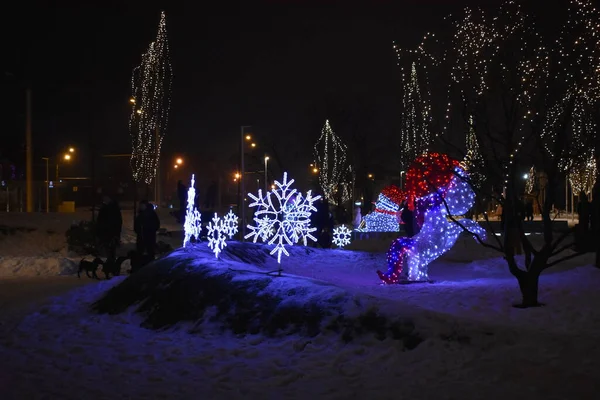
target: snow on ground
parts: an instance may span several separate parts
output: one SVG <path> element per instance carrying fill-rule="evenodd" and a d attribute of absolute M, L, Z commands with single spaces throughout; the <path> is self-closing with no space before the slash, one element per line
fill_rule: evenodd
<path fill-rule="evenodd" d="M 328 282 L 393 316 L 411 318 L 426 340 L 410 352 L 391 339 L 380 341 L 367 334 L 346 345 L 335 334 L 323 334 L 311 339 L 295 336 L 269 339 L 259 335 L 239 337 L 213 330 L 189 335 L 187 324 L 156 332 L 139 327 L 141 317 L 131 311 L 115 316 L 92 314 L 88 306 L 125 277 L 100 282 L 68 276 L 24 279 L 28 275 L 56 275 L 73 267 L 64 245 L 64 233 L 74 218 L 49 214 L 40 220 L 21 215 L 8 222 L 4 213 L 1 225 L 37 229 L 0 237 L 0 266 L 21 261 L 7 269 L 16 273 L 0 272 L 0 277 L 17 276 L 13 279 L 0 279 L 0 399 L 58 398 L 62 399 L 167 398 L 190 399 L 304 399 L 308 397 L 334 399 L 556 399 L 598 399 L 595 381 L 600 370 L 600 348 L 596 345 L 600 327 L 600 271 L 591 266 L 593 256 L 577 258 L 547 271 L 540 281 L 540 299 L 547 307 L 523 310 L 510 306 L 521 299 L 516 282 L 499 255 L 474 243 L 469 237 L 462 237 L 453 249 L 431 265 L 430 276 L 435 284 L 380 286 L 375 271 L 385 268 L 385 254 L 390 238 L 358 242 L 350 246 L 368 251 L 330 250 L 296 247 L 290 249 L 291 256 L 282 258 L 284 273 Z M 179 252 L 171 257 L 175 259 L 213 257 L 204 244 L 192 252 Z M 267 271 L 277 269 L 275 259 L 270 259 L 257 267 Z M 232 263 L 236 258 L 226 251 L 220 263 Z M 47 261 L 52 259 L 55 267 L 43 267 Z M 45 303 L 49 295 L 60 295 Z M 123 236 L 131 235 L 129 226 Z"/>
<path fill-rule="evenodd" d="M 82 398 L 281 399 L 325 398 L 329 399 L 398 398 L 427 399 L 594 399 L 598 397 L 595 380 L 600 369 L 600 350 L 596 344 L 600 326 L 599 295 L 600 271 L 584 264 L 591 262 L 585 258 L 572 261 L 542 277 L 540 298 L 548 307 L 524 310 L 511 308 L 511 303 L 519 299 L 516 283 L 509 275 L 503 260 L 465 239 L 443 258 L 431 266 L 431 277 L 436 284 L 379 286 L 374 271 L 384 266 L 384 254 L 338 250 L 325 251 L 299 247 L 291 248 L 291 256 L 281 260 L 285 273 L 304 276 L 332 283 L 391 314 L 412 319 L 426 340 L 410 352 L 391 339 L 380 341 L 367 334 L 346 345 L 335 335 L 326 333 L 310 339 L 297 336 L 270 339 L 260 336 L 239 337 L 211 330 L 198 334 L 187 334 L 189 326 L 183 325 L 157 332 L 139 328 L 141 317 L 131 312 L 113 316 L 91 314 L 88 306 L 124 277 L 90 284 L 52 300 L 0 338 L 0 393 L 5 399 L 42 398 L 78 399 Z M 193 252 L 181 251 L 172 256 L 174 262 L 213 256 L 204 244 Z M 233 255 L 225 253 L 223 263 L 238 266 Z M 264 270 L 276 269 L 275 261 L 257 266 Z"/>
<path fill-rule="evenodd" d="M 2 213 L 0 223 L 0 278 L 68 275 L 76 272 L 79 261 L 83 257 L 68 252 L 65 234 L 71 225 L 81 220 L 91 220 L 91 211 L 79 211 L 74 213 Z M 135 234 L 133 230 L 133 213 L 129 210 L 123 210 L 123 223 L 122 242 L 126 246 L 119 252 L 125 254 L 127 245 L 135 243 Z M 174 218 L 168 215 L 168 210 L 160 210 L 161 226 L 169 231 L 181 230 L 181 226 L 177 224 Z M 179 238 L 159 236 L 159 240 L 168 241 L 173 247 L 178 247 L 180 242 Z"/>

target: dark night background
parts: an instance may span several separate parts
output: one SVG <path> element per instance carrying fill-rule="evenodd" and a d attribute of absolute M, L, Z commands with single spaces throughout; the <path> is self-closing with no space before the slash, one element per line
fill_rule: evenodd
<path fill-rule="evenodd" d="M 334 130 L 352 147 L 362 154 L 362 169 L 376 170 L 396 170 L 402 93 L 392 40 L 409 49 L 417 45 L 426 31 L 436 31 L 447 15 L 477 1 L 407 1 L 336 2 L 328 1 L 282 1 L 227 3 L 218 7 L 202 3 L 186 6 L 148 2 L 98 3 L 91 4 L 40 2 L 30 3 L 6 13 L 3 24 L 2 91 L 2 139 L 0 151 L 19 164 L 24 161 L 24 84 L 29 81 L 33 89 L 33 140 L 36 159 L 68 145 L 77 146 L 85 154 L 91 134 L 99 152 L 125 153 L 130 151 L 128 124 L 131 69 L 139 63 L 141 54 L 155 37 L 161 9 L 165 10 L 174 78 L 170 123 L 164 145 L 164 155 L 185 153 L 197 169 L 204 165 L 197 160 L 215 160 L 221 169 L 234 169 L 241 125 L 251 125 L 261 148 L 255 151 L 261 155 L 275 147 L 280 165 L 294 175 L 303 175 L 312 159 L 312 147 L 326 118 L 330 119 Z M 498 5 L 500 1 L 485 1 L 486 7 Z"/>

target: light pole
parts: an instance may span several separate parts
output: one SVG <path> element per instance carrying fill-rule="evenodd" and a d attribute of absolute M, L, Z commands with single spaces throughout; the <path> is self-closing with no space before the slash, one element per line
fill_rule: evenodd
<path fill-rule="evenodd" d="M 267 193 L 268 189 L 268 166 L 269 157 L 265 155 L 264 160 L 264 180 L 265 194 Z"/>
<path fill-rule="evenodd" d="M 245 204 L 244 200 L 245 196 L 245 181 L 244 177 L 245 173 L 244 154 L 245 150 L 245 140 L 252 140 L 250 135 L 245 136 L 244 133 L 246 128 L 250 128 L 252 126 L 241 126 L 240 135 L 241 166 L 240 187 L 241 188 L 240 193 L 239 205 L 241 216 L 241 226 L 240 230 L 241 236 L 240 240 L 245 242 L 245 230 L 246 226 L 245 221 Z"/>
<path fill-rule="evenodd" d="M 42 157 L 43 161 L 44 159 L 46 163 L 46 187 L 45 191 L 46 199 L 46 213 L 49 213 L 49 182 L 50 184 L 49 177 L 49 158 L 47 157 Z"/>
<path fill-rule="evenodd" d="M 400 171 L 400 188 L 402 191 L 403 187 L 403 176 L 405 173 L 405 171 Z"/>

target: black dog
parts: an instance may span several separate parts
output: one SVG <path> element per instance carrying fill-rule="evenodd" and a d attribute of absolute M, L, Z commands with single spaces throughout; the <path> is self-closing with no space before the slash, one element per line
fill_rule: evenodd
<path fill-rule="evenodd" d="M 129 257 L 122 257 L 122 256 L 115 259 L 111 258 L 107 259 L 103 265 L 102 272 L 104 273 L 107 280 L 110 279 L 110 275 L 119 276 L 121 272 L 122 264 Z"/>
<path fill-rule="evenodd" d="M 141 254 L 134 250 L 133 250 L 128 253 L 128 258 L 130 261 L 131 268 L 128 272 L 132 273 L 136 272 L 149 263 L 155 260 L 154 256 L 152 256 L 145 254 Z"/>
<path fill-rule="evenodd" d="M 98 269 L 99 265 L 103 265 L 104 263 L 100 258 L 96 257 L 93 261 L 89 261 L 82 259 L 79 264 L 79 268 L 77 274 L 79 279 L 82 271 L 85 271 L 88 278 L 92 278 L 99 279 L 96 273 L 97 268 Z M 90 277 L 90 271 L 93 274 Z"/>

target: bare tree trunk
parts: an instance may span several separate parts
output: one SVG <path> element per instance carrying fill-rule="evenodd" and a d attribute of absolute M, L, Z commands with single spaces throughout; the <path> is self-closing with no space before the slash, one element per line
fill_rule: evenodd
<path fill-rule="evenodd" d="M 543 305 L 538 302 L 539 274 L 538 272 L 533 271 L 524 272 L 517 278 L 522 296 L 522 303 L 514 306 L 516 307 L 521 308 L 537 307 Z"/>

